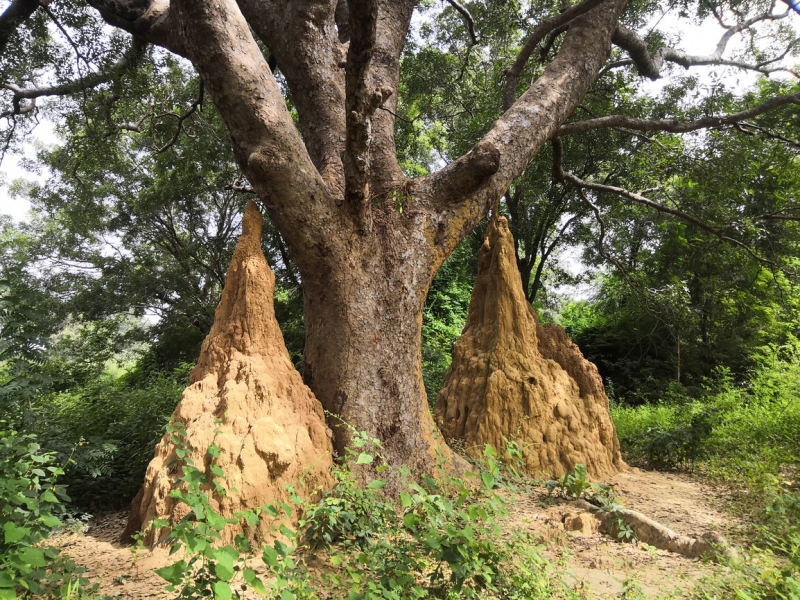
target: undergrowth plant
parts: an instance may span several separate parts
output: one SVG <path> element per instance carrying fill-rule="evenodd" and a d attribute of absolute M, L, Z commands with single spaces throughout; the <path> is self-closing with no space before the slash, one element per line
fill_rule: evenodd
<path fill-rule="evenodd" d="M 555 492 L 569 499 L 584 499 L 599 508 L 602 512 L 609 513 L 612 517 L 617 537 L 620 541 L 631 542 L 636 540 L 635 534 L 629 523 L 623 518 L 620 512 L 623 508 L 622 501 L 615 493 L 612 486 L 605 484 L 587 481 L 587 467 L 582 464 L 576 464 L 574 468 L 568 471 L 559 479 L 546 482 L 545 486 L 550 496 Z"/>
<path fill-rule="evenodd" d="M 536 544 L 525 534 L 502 535 L 498 521 L 508 514 L 507 503 L 498 492 L 502 467 L 495 451 L 488 448 L 478 486 L 448 474 L 442 457 L 437 474 L 416 479 L 406 468 L 394 469 L 383 463 L 380 442 L 361 432 L 335 472 L 336 486 L 318 502 L 310 502 L 291 491 L 292 504 L 269 505 L 226 518 L 214 510 L 211 495 L 226 493 L 221 470 L 214 464 L 219 452 L 213 444 L 209 449 L 210 465 L 207 474 L 192 463 L 185 442 L 185 432 L 179 424 L 173 424 L 169 430 L 183 464 L 180 485 L 170 494 L 189 508 L 191 513 L 178 523 L 154 522 L 165 534 L 161 540 L 174 552 L 185 550 L 182 559 L 158 571 L 180 599 L 211 597 L 225 600 L 253 590 L 265 598 L 288 599 L 345 598 L 349 600 L 401 600 L 417 598 L 486 598 L 490 599 L 577 598 L 581 595 L 567 586 L 538 552 Z M 269 518 L 277 539 L 258 548 L 250 536 L 238 535 L 233 546 L 219 546 L 223 528 L 234 525 L 254 530 L 261 519 Z M 270 576 L 260 578 L 251 566 L 258 557 Z M 400 487 L 396 497 L 381 493 L 388 480 Z M 364 485 L 360 482 L 366 472 L 381 476 Z M 299 517 L 291 527 L 293 514 Z"/>
<path fill-rule="evenodd" d="M 84 598 L 92 595 L 96 588 L 80 575 L 84 571 L 57 548 L 46 545 L 44 541 L 53 530 L 63 526 L 66 513 L 64 502 L 70 501 L 63 486 L 57 483 L 57 478 L 65 472 L 56 462 L 53 453 L 43 452 L 34 435 L 19 433 L 0 420 L 0 600 L 11 600 L 32 598 Z"/>

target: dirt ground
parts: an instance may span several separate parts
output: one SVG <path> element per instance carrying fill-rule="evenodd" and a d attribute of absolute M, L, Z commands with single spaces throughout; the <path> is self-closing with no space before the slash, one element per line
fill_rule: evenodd
<path fill-rule="evenodd" d="M 590 598 L 612 598 L 623 592 L 628 582 L 635 581 L 647 598 L 673 594 L 678 596 L 690 590 L 700 578 L 721 567 L 713 564 L 685 557 L 638 543 L 620 543 L 608 536 L 597 532 L 591 519 L 566 501 L 548 505 L 545 491 L 538 489 L 531 493 L 520 494 L 516 499 L 516 506 L 505 524 L 508 530 L 529 529 L 544 545 L 544 554 L 557 564 L 573 586 L 584 589 Z M 118 541 L 128 516 L 123 512 L 94 517 L 84 533 L 63 534 L 52 541 L 88 571 L 85 576 L 99 583 L 101 593 L 121 599 L 169 598 L 162 581 L 152 570 L 169 563 L 168 553 L 164 550 L 134 554 Z M 641 512 L 680 533 L 697 537 L 708 532 L 723 534 L 734 525 L 724 513 L 713 490 L 682 474 L 641 471 L 634 469 L 616 476 L 609 481 L 628 507 Z"/>

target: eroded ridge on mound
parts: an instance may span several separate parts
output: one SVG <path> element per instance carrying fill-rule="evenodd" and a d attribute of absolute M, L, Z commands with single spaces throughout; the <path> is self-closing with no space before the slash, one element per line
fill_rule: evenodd
<path fill-rule="evenodd" d="M 191 375 L 190 382 L 171 418 L 184 424 L 194 463 L 198 466 L 207 465 L 206 450 L 212 442 L 219 446 L 221 455 L 217 462 L 224 472 L 229 493 L 226 497 L 214 495 L 214 503 L 224 515 L 278 501 L 289 501 L 286 483 L 292 483 L 307 496 L 320 488 L 331 488 L 332 447 L 330 430 L 326 426 L 322 407 L 292 364 L 274 313 L 273 298 L 275 278 L 261 250 L 262 216 L 252 200 L 244 213 L 243 228 L 228 271 L 226 283 L 211 331 L 203 343 L 198 363 Z M 154 457 L 148 467 L 143 488 L 133 503 L 131 515 L 124 536 L 129 536 L 155 518 L 180 520 L 189 510 L 167 496 L 182 471 L 178 466 L 169 466 L 177 457 L 169 436 L 165 435 L 157 446 Z M 155 543 L 158 531 L 147 531 L 145 544 Z M 229 543 L 237 532 L 228 528 L 223 541 Z"/>
<path fill-rule="evenodd" d="M 605 478 L 625 468 L 600 375 L 595 366 L 583 357 L 579 349 L 558 325 L 542 326 L 525 296 L 515 258 L 514 242 L 505 218 L 492 218 L 480 255 L 478 273 L 464 332 L 455 345 L 452 364 L 436 402 L 436 416 L 445 438 L 463 440 L 468 454 L 479 458 L 485 443 L 502 450 L 506 444 L 504 438 L 516 440 L 524 447 L 527 472 L 532 475 L 561 475 L 579 463 L 585 464 L 592 478 Z"/>

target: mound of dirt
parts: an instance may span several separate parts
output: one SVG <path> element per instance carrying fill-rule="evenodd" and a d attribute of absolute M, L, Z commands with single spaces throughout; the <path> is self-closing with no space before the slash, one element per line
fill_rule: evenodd
<path fill-rule="evenodd" d="M 325 423 L 323 409 L 292 364 L 274 313 L 273 300 L 275 278 L 261 250 L 262 217 L 256 205 L 250 201 L 243 219 L 243 231 L 233 256 L 213 327 L 203 344 L 198 363 L 171 419 L 184 425 L 187 435 L 185 440 L 195 465 L 208 467 L 207 448 L 214 442 L 222 453 L 216 462 L 224 473 L 229 491 L 226 496 L 214 495 L 213 502 L 223 515 L 230 516 L 236 512 L 278 501 L 288 501 L 287 483 L 294 484 L 301 495 L 308 497 L 317 489 L 332 487 L 332 435 Z M 182 473 L 170 435 L 165 435 L 155 449 L 155 455 L 147 470 L 144 486 L 133 502 L 131 515 L 125 533 L 129 536 L 156 518 L 179 521 L 189 510 L 168 495 Z M 145 543 L 152 544 L 159 533 L 151 528 L 146 534 Z M 225 530 L 224 541 L 229 543 L 238 532 L 231 527 Z"/>
<path fill-rule="evenodd" d="M 542 326 L 524 294 L 516 261 L 514 243 L 505 218 L 492 219 L 480 255 L 478 273 L 464 332 L 455 345 L 452 363 L 436 403 L 436 416 L 446 440 L 461 442 L 470 456 L 479 457 L 486 443 L 499 450 L 505 448 L 507 440 L 516 440 L 525 450 L 526 472 L 534 476 L 563 474 L 578 464 L 586 464 L 589 475 L 596 479 L 613 475 L 625 467 L 600 376 L 595 366 L 585 359 L 563 330 L 556 325 Z"/>

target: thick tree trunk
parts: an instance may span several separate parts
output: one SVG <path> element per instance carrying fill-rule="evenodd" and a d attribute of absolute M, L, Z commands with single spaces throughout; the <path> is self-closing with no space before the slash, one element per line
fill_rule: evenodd
<path fill-rule="evenodd" d="M 433 272 L 438 266 L 437 253 L 419 232 L 418 225 L 427 221 L 423 213 L 402 214 L 393 207 L 383 207 L 370 235 L 354 234 L 346 245 L 337 245 L 325 265 L 312 273 L 303 273 L 306 323 L 305 380 L 329 414 L 329 424 L 335 433 L 335 448 L 341 454 L 350 443 L 354 432 L 363 431 L 382 441 L 382 455 L 393 465 L 406 465 L 414 472 L 432 472 L 439 454 L 459 468 L 465 465 L 441 440 L 429 410 L 421 372 L 421 331 L 423 307 Z"/>

